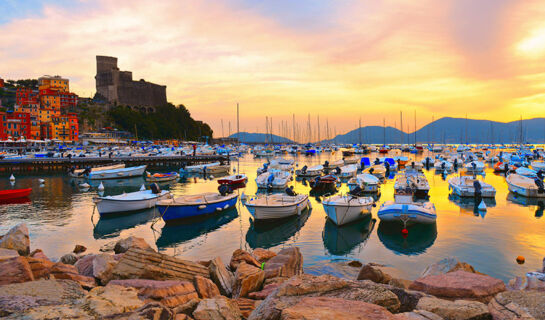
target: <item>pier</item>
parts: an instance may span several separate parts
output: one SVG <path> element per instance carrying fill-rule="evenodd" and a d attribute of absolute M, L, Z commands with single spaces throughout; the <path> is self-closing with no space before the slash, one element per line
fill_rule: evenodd
<path fill-rule="evenodd" d="M 117 163 L 124 163 L 128 166 L 146 165 L 159 166 L 187 166 L 191 165 L 215 162 L 220 162 L 226 164 L 230 163 L 229 157 L 225 155 L 210 155 L 180 156 L 156 156 L 134 157 L 126 156 L 109 158 L 108 156 L 100 157 L 46 158 L 10 159 L 4 159 L 0 160 L 0 173 L 15 172 L 48 171 L 58 171 L 67 170 L 73 167 L 80 168 L 100 166 Z"/>

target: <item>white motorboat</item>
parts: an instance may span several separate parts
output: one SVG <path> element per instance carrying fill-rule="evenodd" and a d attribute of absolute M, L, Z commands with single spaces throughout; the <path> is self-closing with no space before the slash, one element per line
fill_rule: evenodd
<path fill-rule="evenodd" d="M 154 192 L 151 190 L 147 190 L 143 191 L 140 191 L 128 193 L 124 193 L 120 195 L 102 197 L 98 197 L 93 199 L 101 216 L 106 214 L 136 211 L 151 208 L 156 205 L 157 201 L 165 199 L 169 197 L 170 193 L 169 191 L 161 190 L 157 190 Z"/>
<path fill-rule="evenodd" d="M 439 160 L 434 163 L 434 167 L 436 171 L 441 172 L 451 172 L 453 169 L 453 164 L 450 162 L 446 160 Z"/>
<path fill-rule="evenodd" d="M 471 176 L 457 176 L 449 179 L 449 189 L 452 190 L 452 193 L 461 197 L 474 197 L 479 196 L 487 198 L 491 198 L 495 197 L 496 192 L 495 188 L 491 185 L 475 178 Z"/>
<path fill-rule="evenodd" d="M 270 189 L 268 188 L 275 189 L 284 189 L 291 180 L 291 173 L 285 171 L 271 170 L 270 172 L 266 172 L 258 176 L 255 180 L 258 188 Z"/>
<path fill-rule="evenodd" d="M 537 172 L 531 169 L 524 167 L 520 167 L 515 170 L 516 174 L 517 174 L 531 178 L 533 178 L 537 176 Z"/>
<path fill-rule="evenodd" d="M 358 186 L 365 192 L 374 193 L 379 192 L 380 184 L 380 179 L 373 175 L 368 173 L 358 174 L 356 177 L 350 179 L 347 184 L 351 192 Z"/>
<path fill-rule="evenodd" d="M 382 221 L 393 222 L 401 222 L 406 225 L 411 223 L 432 224 L 436 222 L 436 213 L 435 206 L 430 202 L 415 202 L 411 193 L 396 193 L 394 196 L 395 201 L 387 201 L 383 203 L 378 211 L 377 215 Z"/>
<path fill-rule="evenodd" d="M 325 198 L 322 202 L 325 211 L 329 219 L 337 225 L 343 225 L 357 220 L 370 215 L 374 202 L 373 197 L 355 197 L 348 195 L 337 195 L 331 197 Z"/>
<path fill-rule="evenodd" d="M 429 183 L 426 177 L 422 172 L 416 170 L 406 169 L 402 172 L 396 177 L 394 185 L 395 192 L 398 192 L 404 190 L 410 190 L 411 193 L 418 196 L 427 196 L 430 189 Z"/>
<path fill-rule="evenodd" d="M 507 176 L 506 181 L 507 182 L 509 191 L 522 196 L 532 198 L 545 198 L 545 190 L 544 186 L 543 181 L 537 178 L 534 179 L 517 174 L 511 174 Z"/>
<path fill-rule="evenodd" d="M 143 164 L 143 166 L 130 167 L 114 169 L 104 170 L 93 172 L 91 171 L 89 174 L 89 179 L 94 180 L 115 179 L 135 177 L 143 175 L 145 171 L 147 166 Z"/>
<path fill-rule="evenodd" d="M 268 220 L 286 218 L 291 216 L 300 215 L 303 210 L 310 206 L 308 195 L 298 194 L 300 195 L 291 196 L 284 194 L 274 194 L 270 195 L 262 195 L 253 197 L 248 200 L 245 205 L 256 221 L 257 220 Z"/>
<path fill-rule="evenodd" d="M 532 161 L 531 164 L 532 169 L 536 171 L 543 170 L 541 171 L 545 171 L 545 162 L 543 161 Z"/>
<path fill-rule="evenodd" d="M 122 164 L 117 164 L 105 166 L 95 167 L 88 169 L 90 168 L 78 169 L 74 169 L 74 168 L 69 171 L 69 176 L 74 177 L 86 177 L 90 172 L 97 173 L 101 171 L 111 170 L 125 168 L 125 164 L 121 163 Z"/>
<path fill-rule="evenodd" d="M 228 173 L 230 169 L 230 165 L 221 165 L 220 162 L 213 162 L 215 163 L 211 163 L 189 166 L 184 167 L 186 168 L 181 168 L 180 171 L 182 173 L 192 173 L 205 174 L 209 174 Z"/>
<path fill-rule="evenodd" d="M 324 168 L 322 165 L 318 165 L 310 167 L 307 167 L 305 164 L 300 170 L 296 170 L 296 175 L 299 177 L 314 177 L 319 176 L 321 175 Z"/>
<path fill-rule="evenodd" d="M 364 170 L 363 173 L 366 173 L 371 174 L 375 176 L 380 179 L 385 179 L 386 169 L 383 165 L 372 165 L 372 166 Z"/>
<path fill-rule="evenodd" d="M 341 172 L 340 174 L 340 178 L 345 179 L 347 179 L 355 176 L 357 172 L 357 165 L 355 164 L 350 164 L 352 165 L 347 165 L 340 168 Z"/>
<path fill-rule="evenodd" d="M 464 166 L 465 170 L 470 173 L 481 173 L 484 171 L 485 165 L 483 162 L 479 161 L 470 161 L 472 162 L 465 163 Z"/>

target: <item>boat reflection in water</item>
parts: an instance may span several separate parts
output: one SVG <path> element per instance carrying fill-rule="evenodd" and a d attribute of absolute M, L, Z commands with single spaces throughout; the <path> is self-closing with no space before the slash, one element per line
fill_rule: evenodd
<path fill-rule="evenodd" d="M 236 206 L 227 210 L 209 215 L 185 219 L 170 223 L 162 228 L 161 235 L 157 240 L 156 244 L 159 249 L 177 245 L 211 232 L 234 220 L 239 215 Z"/>
<path fill-rule="evenodd" d="M 403 225 L 399 223 L 393 222 L 388 223 L 381 221 L 379 224 L 377 231 L 378 237 L 385 247 L 397 254 L 406 255 L 418 255 L 424 253 L 427 249 L 433 245 L 437 237 L 437 226 L 435 223 L 431 224 L 415 224 L 408 227 L 408 234 L 403 236 L 402 231 Z"/>
<path fill-rule="evenodd" d="M 326 219 L 323 234 L 322 233 L 323 242 L 326 248 L 331 255 L 343 256 L 348 254 L 359 245 L 368 239 L 375 225 L 376 221 L 370 214 L 363 219 L 341 226 L 335 225 L 330 219 Z"/>
<path fill-rule="evenodd" d="M 461 197 L 453 194 L 449 194 L 448 199 L 455 204 L 460 207 L 460 213 L 471 214 L 477 217 L 480 216 L 484 219 L 487 211 L 483 210 L 479 210 L 479 206 L 482 200 L 483 200 L 487 208 L 491 208 L 496 206 L 495 198 L 487 198 L 477 199 L 473 197 Z"/>
<path fill-rule="evenodd" d="M 535 217 L 539 218 L 543 217 L 543 215 L 545 207 L 545 199 L 543 198 L 530 198 L 518 195 L 515 194 L 510 192 L 507 197 L 507 200 L 520 205 L 528 207 L 529 206 L 536 206 Z"/>
<path fill-rule="evenodd" d="M 93 230 L 93 237 L 96 239 L 112 238 L 120 235 L 121 231 L 145 224 L 153 219 L 156 213 L 154 208 L 128 213 L 111 214 L 100 217 Z"/>
<path fill-rule="evenodd" d="M 283 243 L 298 232 L 304 225 L 310 215 L 311 210 L 305 209 L 300 216 L 292 216 L 287 218 L 270 221 L 256 221 L 250 218 L 250 226 L 246 235 L 246 240 L 248 244 L 252 249 L 261 248 L 267 249 Z"/>

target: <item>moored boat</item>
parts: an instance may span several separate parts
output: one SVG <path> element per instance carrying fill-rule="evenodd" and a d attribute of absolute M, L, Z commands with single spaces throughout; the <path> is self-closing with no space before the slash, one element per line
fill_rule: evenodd
<path fill-rule="evenodd" d="M 538 178 L 533 179 L 528 177 L 517 174 L 511 174 L 507 176 L 506 181 L 508 185 L 508 189 L 513 193 L 530 198 L 545 198 L 545 189 L 543 181 Z"/>
<path fill-rule="evenodd" d="M 102 171 L 112 170 L 125 168 L 125 164 L 121 163 L 123 164 L 115 164 L 106 166 L 102 166 L 90 168 L 77 169 L 73 168 L 70 169 L 68 174 L 72 177 L 86 177 L 91 172 L 96 174 Z"/>
<path fill-rule="evenodd" d="M 221 185 L 237 185 L 242 184 L 247 182 L 247 176 L 244 174 L 237 174 L 231 176 L 220 178 L 222 179 L 218 179 L 218 183 Z"/>
<path fill-rule="evenodd" d="M 180 176 L 177 172 L 163 173 L 156 173 L 152 174 L 148 172 L 146 172 L 146 178 L 145 176 L 146 181 L 151 182 L 165 182 L 177 180 Z"/>
<path fill-rule="evenodd" d="M 26 188 L 24 189 L 16 189 L 4 190 L 0 190 L 0 201 L 3 201 L 15 199 L 24 198 L 29 196 L 32 190 L 32 188 Z"/>
<path fill-rule="evenodd" d="M 245 204 L 249 212 L 251 213 L 255 220 L 267 220 L 287 218 L 291 216 L 300 215 L 303 210 L 310 206 L 310 203 L 307 195 L 299 194 L 300 195 L 291 196 L 283 194 L 273 194 L 271 195 L 257 196 L 249 199 Z"/>
<path fill-rule="evenodd" d="M 169 191 L 162 190 L 158 189 L 147 190 L 128 193 L 124 193 L 120 195 L 100 197 L 97 197 L 93 199 L 97 207 L 97 210 L 101 216 L 107 214 L 125 212 L 129 212 L 153 208 L 159 200 L 165 199 L 171 195 Z"/>
<path fill-rule="evenodd" d="M 395 201 L 387 201 L 383 203 L 377 213 L 377 215 L 381 221 L 397 221 L 405 224 L 415 223 L 430 224 L 435 223 L 437 217 L 435 207 L 432 202 L 421 202 L 413 201 L 413 195 L 410 193 L 405 193 L 399 192 L 394 195 Z"/>
<path fill-rule="evenodd" d="M 145 171 L 147 166 L 143 164 L 143 166 L 130 167 L 113 169 L 106 170 L 102 170 L 94 172 L 91 171 L 89 174 L 89 179 L 94 180 L 114 179 L 127 178 L 133 177 L 142 176 Z"/>
<path fill-rule="evenodd" d="M 367 173 L 358 174 L 356 177 L 350 179 L 347 183 L 350 191 L 354 190 L 358 185 L 362 190 L 363 192 L 374 193 L 379 192 L 380 188 L 380 179 L 375 176 L 371 174 Z"/>
<path fill-rule="evenodd" d="M 336 195 L 324 199 L 322 202 L 324 209 L 329 219 L 337 225 L 344 225 L 370 215 L 374 202 L 373 198 L 369 197 L 356 197 L 349 195 Z"/>
<path fill-rule="evenodd" d="M 452 193 L 461 197 L 480 197 L 491 198 L 495 197 L 496 192 L 495 188 L 491 185 L 475 178 L 471 176 L 457 176 L 449 179 L 449 189 L 452 190 Z"/>
<path fill-rule="evenodd" d="M 213 193 L 200 193 L 202 194 L 186 195 L 158 201 L 156 205 L 158 210 L 161 215 L 163 220 L 167 223 L 172 221 L 210 214 L 228 209 L 235 206 L 238 196 L 236 193 L 227 194 Z"/>

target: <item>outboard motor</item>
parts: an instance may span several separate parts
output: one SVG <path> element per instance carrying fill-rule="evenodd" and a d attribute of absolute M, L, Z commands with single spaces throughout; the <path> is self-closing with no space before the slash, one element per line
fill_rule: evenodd
<path fill-rule="evenodd" d="M 545 189 L 543 181 L 538 178 L 535 178 L 534 181 L 536 185 L 538 188 L 538 193 L 540 194 L 545 193 Z"/>
<path fill-rule="evenodd" d="M 89 176 L 90 172 L 91 172 L 91 168 L 90 167 L 86 167 L 85 170 L 84 170 L 79 174 L 77 175 L 80 176 Z"/>
<path fill-rule="evenodd" d="M 430 158 L 428 157 L 427 156 L 425 162 L 426 164 L 426 168 L 429 169 L 430 165 Z"/>
<path fill-rule="evenodd" d="M 272 184 L 275 178 L 274 174 L 270 174 L 267 181 L 267 185 L 271 187 L 272 187 Z"/>
<path fill-rule="evenodd" d="M 355 197 L 360 196 L 363 192 L 363 191 L 359 185 L 357 185 L 354 189 L 349 192 L 348 194 Z"/>
<path fill-rule="evenodd" d="M 301 168 L 301 171 L 304 175 L 307 171 L 308 167 L 309 166 L 305 165 Z"/>
<path fill-rule="evenodd" d="M 444 161 L 441 163 L 441 169 L 443 169 L 443 171 L 446 167 L 446 165 Z"/>
<path fill-rule="evenodd" d="M 473 170 L 474 172 L 477 168 L 477 164 L 474 162 L 472 162 L 471 165 L 472 168 L 473 166 Z"/>
<path fill-rule="evenodd" d="M 509 171 L 509 167 L 507 163 L 504 163 L 504 171 L 507 173 Z"/>
<path fill-rule="evenodd" d="M 233 191 L 232 190 L 228 185 L 223 184 L 218 187 L 218 190 L 221 196 L 225 196 Z"/>
<path fill-rule="evenodd" d="M 377 157 L 374 162 L 375 166 L 376 165 L 380 164 L 380 161 Z"/>
<path fill-rule="evenodd" d="M 150 184 L 150 190 L 151 190 L 153 194 L 160 194 L 161 192 L 161 190 L 158 184 L 157 183 L 154 183 Z"/>
<path fill-rule="evenodd" d="M 370 174 L 373 174 L 374 170 L 374 168 L 370 168 L 369 171 Z"/>
<path fill-rule="evenodd" d="M 391 171 L 390 170 L 390 164 L 389 163 L 385 161 L 384 165 L 387 172 Z"/>
<path fill-rule="evenodd" d="M 341 169 L 338 167 L 335 168 L 335 173 L 338 175 L 342 174 L 341 173 Z"/>
<path fill-rule="evenodd" d="M 456 168 L 458 167 L 458 161 L 456 157 L 454 160 L 453 166 L 455 167 L 453 168 Z"/>
<path fill-rule="evenodd" d="M 288 196 L 295 196 L 297 195 L 293 188 L 293 186 L 286 188 L 285 191 Z"/>
<path fill-rule="evenodd" d="M 326 160 L 324 163 L 323 167 L 326 168 L 330 167 L 329 166 L 329 161 Z"/>
<path fill-rule="evenodd" d="M 473 186 L 475 190 L 475 197 L 480 198 L 481 198 L 482 192 L 482 187 L 479 181 L 474 179 Z"/>

